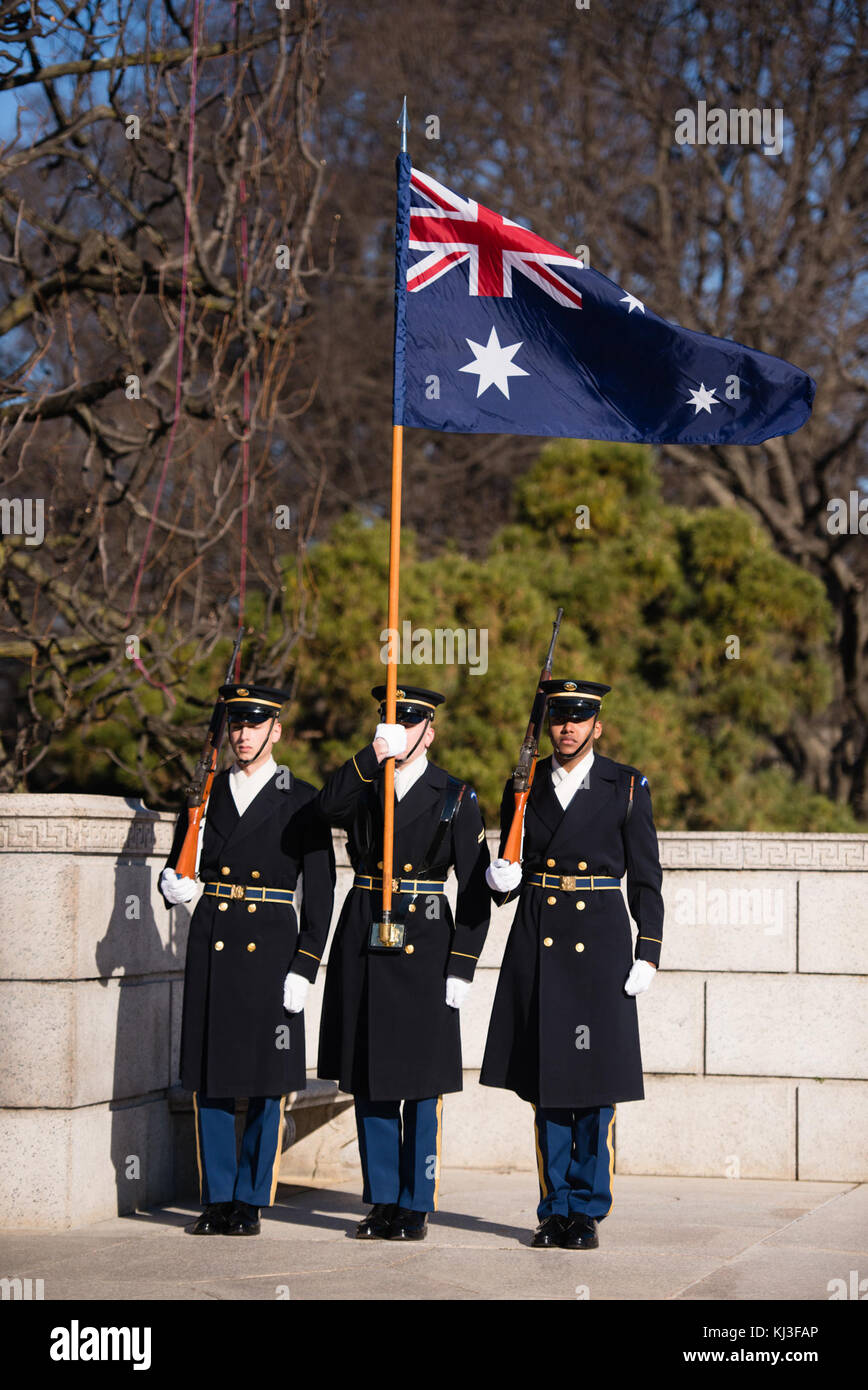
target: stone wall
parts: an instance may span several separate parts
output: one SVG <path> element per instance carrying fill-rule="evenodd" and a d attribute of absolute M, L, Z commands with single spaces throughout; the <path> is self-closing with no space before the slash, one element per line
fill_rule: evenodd
<path fill-rule="evenodd" d="M 660 834 L 667 912 L 662 970 L 639 1003 L 647 1100 L 617 1107 L 616 1171 L 624 1172 L 862 1181 L 868 1178 L 868 1042 L 865 1029 L 868 952 L 868 835 Z M 181 988 L 189 909 L 166 911 L 155 885 L 171 841 L 173 819 L 129 799 L 95 796 L 0 796 L 0 871 L 4 888 L 0 954 L 0 1197 L 6 1226 L 66 1226 L 162 1201 L 189 1187 L 189 1111 L 176 1090 Z M 466 1088 L 445 1103 L 444 1162 L 461 1166 L 534 1168 L 530 1108 L 511 1094 L 477 1086 L 489 1014 L 512 907 L 497 911 L 473 988 L 462 1011 Z M 307 1114 L 281 1168 L 283 1178 L 322 1182 L 355 1176 L 359 1168 L 351 1110 L 330 1108 L 326 1124 Z M 323 972 L 306 1010 L 309 1060 L 315 1059 Z M 341 835 L 337 836 L 340 903 L 351 881 Z"/>

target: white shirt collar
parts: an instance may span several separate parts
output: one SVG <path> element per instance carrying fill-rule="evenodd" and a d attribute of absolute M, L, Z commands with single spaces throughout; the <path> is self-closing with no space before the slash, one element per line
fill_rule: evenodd
<path fill-rule="evenodd" d="M 594 761 L 594 747 L 571 769 L 564 768 L 558 761 L 556 755 L 552 753 L 551 773 L 552 783 L 561 805 L 565 808 L 579 787 L 585 780 L 589 773 Z"/>
<path fill-rule="evenodd" d="M 241 816 L 258 794 L 274 777 L 277 771 L 277 764 L 271 755 L 265 764 L 249 775 L 236 763 L 229 774 L 230 791 L 239 814 Z"/>
<path fill-rule="evenodd" d="M 424 774 L 428 765 L 427 755 L 423 753 L 419 758 L 415 760 L 406 767 L 395 767 L 395 791 L 396 799 L 400 801 L 410 789 Z"/>

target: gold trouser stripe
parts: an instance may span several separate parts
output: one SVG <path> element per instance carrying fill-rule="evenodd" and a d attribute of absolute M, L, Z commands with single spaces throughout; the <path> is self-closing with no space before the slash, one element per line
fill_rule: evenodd
<path fill-rule="evenodd" d="M 285 1095 L 280 1097 L 280 1107 L 279 1120 L 277 1130 L 277 1136 L 275 1157 L 273 1165 L 272 1180 L 270 1193 L 269 1204 L 273 1204 L 276 1192 L 281 1155 L 281 1144 L 283 1121 L 287 1097 Z"/>
<path fill-rule="evenodd" d="M 197 1094 L 194 1090 L 193 1095 L 194 1119 L 196 1142 L 196 1153 L 199 1182 L 199 1200 L 201 1205 L 202 1200 L 203 1174 L 201 1156 L 199 1122 L 199 1113 L 197 1101 Z"/>
<path fill-rule="evenodd" d="M 436 1150 L 435 1173 L 435 1186 L 433 1199 L 435 1212 L 438 1210 L 439 1188 L 440 1182 L 441 1160 L 442 1124 L 443 1096 L 438 1096 L 436 1115 Z"/>
<path fill-rule="evenodd" d="M 374 779 L 369 779 L 364 777 L 361 773 L 356 762 L 355 756 L 353 756 L 352 760 L 356 771 L 360 779 L 364 782 L 370 782 Z"/>
<path fill-rule="evenodd" d="M 537 1108 L 534 1104 L 534 1119 L 535 1139 L 541 1197 L 544 1198 L 548 1195 L 548 1189 L 545 1181 L 544 1170 L 544 1163 L 540 1143 L 537 1113 Z"/>
<path fill-rule="evenodd" d="M 615 1117 L 616 1106 L 613 1105 L 613 1114 L 608 1126 L 607 1139 L 607 1144 L 609 1151 L 610 1158 L 609 1167 L 609 1185 L 611 1197 L 610 1206 L 607 1210 L 607 1214 L 612 1210 L 613 1202 L 613 1181 L 614 1161 L 615 1157 L 612 1142 L 612 1128 L 614 1123 Z"/>

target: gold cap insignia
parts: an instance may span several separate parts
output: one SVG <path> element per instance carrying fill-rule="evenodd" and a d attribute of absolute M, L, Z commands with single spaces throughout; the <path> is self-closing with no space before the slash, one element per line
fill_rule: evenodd
<path fill-rule="evenodd" d="M 577 689 L 576 683 L 572 682 L 565 682 L 563 689 L 573 691 Z"/>
<path fill-rule="evenodd" d="M 405 699 L 405 690 L 396 690 L 396 699 Z"/>
<path fill-rule="evenodd" d="M 249 693 L 248 689 L 239 687 L 237 690 L 237 696 L 247 696 Z"/>

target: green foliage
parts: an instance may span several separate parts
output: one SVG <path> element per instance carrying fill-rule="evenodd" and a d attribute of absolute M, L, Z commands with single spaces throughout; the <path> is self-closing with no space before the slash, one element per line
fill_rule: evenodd
<path fill-rule="evenodd" d="M 832 698 L 832 613 L 820 582 L 781 558 L 748 515 L 732 509 L 685 510 L 665 504 L 649 448 L 558 440 L 544 448 L 536 465 L 516 486 L 514 522 L 494 534 L 486 557 L 474 561 L 447 547 L 433 558 L 421 558 L 414 534 L 403 534 L 400 611 L 418 629 L 473 630 L 487 641 L 487 666 L 402 663 L 398 681 L 441 689 L 446 695 L 432 757 L 476 786 L 488 823 L 493 825 L 505 780 L 514 765 L 556 608 L 565 608 L 554 673 L 604 681 L 614 686 L 605 702 L 600 752 L 640 768 L 648 777 L 660 828 L 831 831 L 858 830 L 850 811 L 797 784 L 775 745 L 796 717 L 816 715 Z M 287 709 L 278 757 L 314 784 L 370 738 L 377 716 L 370 688 L 385 680 L 388 525 L 350 513 L 334 526 L 328 540 L 311 548 L 303 584 L 290 561 L 285 574 L 289 612 L 306 606 L 307 635 L 296 642 L 291 680 L 298 695 Z M 128 709 L 99 726 L 99 739 L 68 740 L 63 754 L 92 776 L 109 770 L 109 748 L 130 767 L 143 732 Z M 180 726 L 199 710 L 203 728 L 229 649 L 190 671 L 175 716 Z M 252 595 L 247 620 L 255 626 L 264 622 L 264 598 Z M 171 765 L 162 780 L 170 802 Z M 159 692 L 147 690 L 141 700 L 161 699 Z"/>

